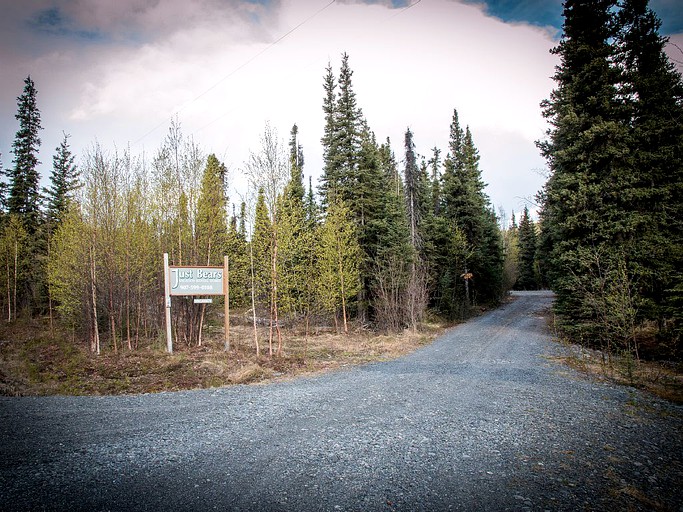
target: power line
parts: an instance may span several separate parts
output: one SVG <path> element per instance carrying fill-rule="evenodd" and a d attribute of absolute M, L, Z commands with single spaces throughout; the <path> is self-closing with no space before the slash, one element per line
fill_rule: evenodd
<path fill-rule="evenodd" d="M 249 61 L 240 67 L 243 67 L 250 62 L 269 49 L 274 45 L 286 37 L 294 31 L 332 5 L 337 0 L 333 0 L 295 27 L 276 41 L 270 46 L 263 50 Z M 382 23 L 386 23 L 411 8 L 420 3 L 423 0 L 418 0 L 398 10 L 393 14 L 385 19 Z M 194 134 L 201 131 L 225 117 L 237 107 L 234 107 L 215 118 L 194 131 Z M 300 70 L 293 70 L 288 76 L 292 76 L 297 74 Z M 308 63 L 304 68 L 309 67 L 312 63 Z M 202 93 L 197 99 L 206 93 Z"/>
<path fill-rule="evenodd" d="M 260 51 L 226 75 L 193 99 L 184 104 L 184 105 L 174 112 L 176 115 L 193 103 L 197 101 L 228 79 L 237 73 L 279 43 L 306 23 L 317 16 L 332 5 L 337 0 L 332 0 L 314 13 L 305 19 Z M 159 123 L 132 143 L 134 146 L 167 122 L 165 119 Z"/>

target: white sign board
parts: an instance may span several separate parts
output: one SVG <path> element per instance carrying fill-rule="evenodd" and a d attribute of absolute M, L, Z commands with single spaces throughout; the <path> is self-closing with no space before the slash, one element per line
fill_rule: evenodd
<path fill-rule="evenodd" d="M 170 266 L 170 295 L 179 296 L 206 295 L 225 295 L 223 280 L 224 272 L 224 267 L 184 267 Z"/>

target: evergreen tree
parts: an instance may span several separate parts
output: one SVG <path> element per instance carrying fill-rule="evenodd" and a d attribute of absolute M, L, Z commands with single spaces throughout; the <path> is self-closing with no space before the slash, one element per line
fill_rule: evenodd
<path fill-rule="evenodd" d="M 451 233 L 447 236 L 451 240 L 459 240 L 456 244 L 445 244 L 444 249 L 455 246 L 461 255 L 467 255 L 467 258 L 458 257 L 464 266 L 443 282 L 455 287 L 453 290 L 442 290 L 441 295 L 454 298 L 449 303 L 454 310 L 444 313 L 451 314 L 462 309 L 457 301 L 462 300 L 466 309 L 475 302 L 488 303 L 496 303 L 501 297 L 503 285 L 503 261 L 502 242 L 496 219 L 484 190 L 485 185 L 482 180 L 478 153 L 468 126 L 465 131 L 460 127 L 458 113 L 454 110 L 450 131 L 449 149 L 444 166 L 442 198 L 443 196 L 443 216 L 449 221 Z M 443 261 L 456 260 L 445 255 L 439 258 Z M 463 236 L 467 249 L 462 249 L 460 236 Z M 462 284 L 456 278 L 456 274 L 462 280 Z M 456 227 L 458 233 L 453 232 Z"/>
<path fill-rule="evenodd" d="M 360 149 L 363 126 L 362 113 L 358 107 L 352 81 L 353 74 L 348 62 L 348 56 L 345 52 L 342 57 L 339 79 L 335 82 L 331 66 L 328 65 L 324 82 L 325 97 L 323 103 L 323 109 L 325 116 L 325 123 L 324 134 L 322 140 L 324 165 L 320 191 L 324 204 L 328 203 L 332 196 L 339 195 L 340 200 L 349 201 L 353 198 L 358 178 L 358 156 Z M 338 86 L 338 90 L 335 97 L 335 90 Z"/>
<path fill-rule="evenodd" d="M 432 208 L 432 212 L 435 216 L 440 214 L 442 197 L 441 196 L 441 165 L 440 156 L 441 150 L 435 146 L 432 150 L 432 158 L 429 159 L 428 164 L 431 169 L 431 188 Z"/>
<path fill-rule="evenodd" d="M 529 214 L 528 208 L 525 205 L 520 222 L 518 233 L 519 257 L 519 276 L 516 283 L 516 289 L 527 290 L 534 290 L 538 288 L 538 282 L 536 268 L 536 264 L 537 238 L 535 225 Z"/>
<path fill-rule="evenodd" d="M 17 99 L 18 110 L 15 117 L 19 122 L 19 129 L 16 134 L 13 144 L 14 160 L 14 166 L 9 172 L 10 182 L 9 187 L 8 206 L 9 212 L 20 216 L 28 233 L 32 236 L 37 231 L 40 221 L 40 208 L 41 198 L 39 186 L 39 176 L 37 168 L 39 162 L 38 153 L 41 142 L 38 131 L 42 129 L 40 111 L 37 105 L 37 91 L 32 80 L 29 75 L 24 81 L 25 85 L 22 93 Z"/>
<path fill-rule="evenodd" d="M 389 175 L 394 174 L 398 177 L 397 173 L 382 166 L 387 163 L 392 167 L 396 167 L 392 154 L 387 155 L 388 145 L 384 148 L 379 148 L 374 134 L 364 122 L 360 149 L 357 157 L 358 165 L 355 192 L 349 199 L 347 203 L 357 227 L 358 241 L 364 256 L 361 272 L 362 285 L 358 299 L 358 316 L 364 320 L 371 320 L 373 316 L 372 304 L 373 290 L 373 278 L 376 270 L 375 263 L 387 240 L 387 230 L 390 224 L 387 223 L 387 195 L 393 193 L 395 197 L 402 197 L 402 189 L 399 178 L 395 187 L 388 179 Z"/>
<path fill-rule="evenodd" d="M 253 256 L 253 270 L 254 282 L 253 284 L 256 306 L 259 316 L 263 317 L 267 316 L 270 306 L 272 283 L 271 267 L 272 259 L 272 224 L 266 203 L 265 192 L 261 187 L 258 192 L 255 209 L 254 226 L 251 241 L 251 249 Z"/>
<path fill-rule="evenodd" d="M 278 245 L 278 272 L 280 279 L 279 294 L 284 311 L 292 315 L 301 314 L 309 309 L 307 289 L 308 285 L 309 255 L 314 249 L 313 231 L 308 224 L 307 213 L 304 203 L 304 197 L 305 191 L 302 180 L 303 152 L 301 145 L 297 143 L 297 128 L 295 124 L 291 132 L 290 149 L 290 179 L 284 189 L 278 209 L 278 221 L 276 225 Z"/>
<path fill-rule="evenodd" d="M 626 106 L 626 121 L 631 129 L 632 145 L 630 156 L 633 190 L 628 194 L 634 214 L 635 234 L 631 252 L 631 273 L 638 282 L 641 298 L 640 313 L 643 318 L 656 320 L 661 334 L 672 334 L 680 340 L 682 324 L 667 329 L 667 317 L 672 317 L 683 301 L 683 181 L 683 81 L 663 50 L 669 40 L 658 34 L 661 22 L 648 6 L 647 0 L 625 0 L 618 14 L 618 31 L 616 41 L 621 87 L 621 98 Z"/>
<path fill-rule="evenodd" d="M 356 97 L 352 82 L 353 71 L 349 67 L 348 54 L 343 53 L 339 75 L 338 84 L 339 88 L 336 107 L 337 141 L 338 145 L 336 163 L 340 179 L 340 192 L 343 200 L 349 201 L 356 191 L 355 186 L 358 181 L 358 156 L 361 149 L 361 138 L 363 129 L 367 127 L 363 120 L 362 112 L 357 105 Z"/>
<path fill-rule="evenodd" d="M 501 218 L 504 222 L 502 223 L 501 232 L 503 243 L 504 258 L 503 277 L 503 290 L 508 291 L 514 288 L 517 282 L 519 275 L 519 235 L 514 210 L 511 214 L 511 219 L 508 225 L 504 212 L 501 207 Z"/>
<path fill-rule="evenodd" d="M 319 217 L 319 208 L 317 202 L 316 204 L 315 196 L 312 184 L 312 177 L 309 176 L 309 183 L 308 190 L 305 201 L 306 218 L 309 229 L 313 229 L 318 223 Z"/>
<path fill-rule="evenodd" d="M 74 193 L 79 186 L 79 175 L 76 167 L 74 163 L 75 157 L 70 150 L 68 142 L 69 134 L 64 134 L 63 140 L 56 149 L 56 153 L 53 157 L 53 167 L 51 177 L 51 187 L 45 191 L 47 200 L 47 219 L 50 224 L 58 224 L 66 212 L 69 203 L 73 198 Z"/>
<path fill-rule="evenodd" d="M 228 229 L 226 240 L 226 253 L 229 257 L 230 303 L 235 306 L 242 307 L 247 306 L 249 302 L 250 277 L 248 246 L 246 238 L 246 233 L 241 230 L 244 225 L 243 219 L 245 204 L 242 202 L 241 216 L 239 220 L 233 213 Z"/>
<path fill-rule="evenodd" d="M 201 183 L 201 189 L 197 205 L 196 220 L 196 226 L 197 264 L 206 265 L 222 265 L 226 248 L 227 220 L 227 199 L 226 187 L 227 169 L 217 158 L 213 153 L 207 157 L 205 170 Z"/>
<path fill-rule="evenodd" d="M 410 325 L 414 327 L 417 313 L 414 308 L 415 290 L 410 290 L 411 278 L 415 277 L 417 272 L 416 251 L 411 242 L 411 228 L 402 186 L 397 192 L 393 187 L 387 187 L 383 199 L 383 210 L 381 218 L 377 219 L 378 231 L 378 243 L 373 261 L 371 286 L 372 308 L 376 327 L 389 332 L 399 332 Z"/>
<path fill-rule="evenodd" d="M 360 269 L 362 261 L 362 251 L 357 242 L 358 238 L 355 225 L 349 209 L 344 203 L 337 201 L 329 205 L 325 219 L 320 234 L 319 253 L 317 257 L 320 283 L 318 289 L 319 299 L 324 309 L 334 314 L 335 321 L 337 325 L 337 310 L 341 311 L 344 333 L 348 333 L 348 300 L 359 292 L 361 284 L 360 279 Z"/>
<path fill-rule="evenodd" d="M 600 334 L 595 322 L 595 313 L 586 292 L 588 286 L 587 277 L 594 273 L 592 253 L 606 247 L 611 255 L 621 254 L 633 238 L 634 219 L 633 210 L 629 208 L 634 175 L 627 170 L 628 143 L 626 127 L 623 122 L 624 110 L 617 100 L 617 74 L 611 63 L 616 57 L 609 41 L 615 36 L 613 18 L 615 3 L 611 0 L 601 0 L 593 2 L 566 1 L 564 11 L 564 34 L 560 44 L 552 51 L 560 56 L 561 63 L 554 77 L 558 85 L 547 101 L 543 102 L 544 115 L 552 123 L 546 140 L 538 144 L 548 163 L 551 174 L 542 193 L 541 227 L 541 258 L 547 262 L 548 280 L 557 294 L 556 309 L 567 321 L 567 327 L 579 335 Z"/>
<path fill-rule="evenodd" d="M 290 140 L 289 144 L 290 150 L 290 177 L 288 195 L 291 200 L 297 200 L 303 204 L 305 192 L 303 181 L 303 177 L 304 157 L 302 145 L 298 141 L 298 126 L 294 124 L 290 133 Z"/>
<path fill-rule="evenodd" d="M 413 248 L 417 248 L 419 244 L 418 239 L 418 226 L 423 208 L 422 205 L 424 201 L 424 192 L 422 189 L 422 182 L 415 152 L 415 148 L 412 131 L 408 128 L 405 133 L 404 144 L 405 149 L 404 188 L 405 195 L 410 228 L 410 241 Z"/>
<path fill-rule="evenodd" d="M 323 86 L 325 94 L 323 100 L 323 108 L 325 123 L 323 136 L 321 139 L 323 150 L 323 173 L 320 179 L 320 193 L 323 199 L 324 204 L 335 195 L 339 185 L 339 181 L 337 161 L 337 139 L 338 135 L 337 120 L 336 94 L 335 90 L 337 86 L 333 71 L 331 64 L 328 63 L 324 80 Z"/>

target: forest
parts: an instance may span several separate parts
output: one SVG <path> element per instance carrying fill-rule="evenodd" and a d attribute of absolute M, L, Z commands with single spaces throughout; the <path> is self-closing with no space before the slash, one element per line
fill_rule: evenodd
<path fill-rule="evenodd" d="M 322 325 L 347 334 L 353 325 L 381 332 L 418 331 L 427 316 L 455 322 L 501 302 L 510 290 L 550 287 L 557 295 L 555 312 L 562 335 L 575 342 L 639 356 L 645 348 L 663 357 L 680 357 L 683 287 L 682 198 L 683 82 L 663 50 L 668 40 L 658 34 L 660 21 L 643 0 L 565 2 L 563 36 L 553 52 L 559 56 L 552 95 L 540 105 L 551 128 L 537 144 L 548 165 L 548 181 L 538 194 L 539 218 L 535 221 L 525 207 L 519 219 L 496 214 L 486 194 L 474 135 L 453 110 L 447 148 L 432 148 L 429 156 L 418 155 L 410 128 L 406 129 L 401 156 L 394 155 L 389 139 L 379 141 L 363 115 L 353 84 L 349 55 L 343 53 L 337 73 L 330 62 L 322 76 L 323 166 L 319 183 L 305 182 L 305 152 L 295 123 L 285 144 L 275 128 L 266 123 L 259 144 L 239 171 L 248 176 L 249 190 L 235 197 L 228 197 L 228 168 L 183 132 L 179 119 L 172 119 L 164 141 L 150 160 L 132 154 L 129 149 L 110 151 L 95 143 L 76 161 L 66 134 L 54 154 L 49 188 L 41 189 L 37 167 L 41 125 L 37 86 L 29 76 L 18 99 L 12 165 L 2 168 L 0 231 L 0 309 L 6 326 L 39 318 L 70 333 L 73 342 L 86 344 L 93 354 L 163 346 L 164 308 L 162 253 L 168 253 L 172 265 L 223 265 L 224 254 L 230 261 L 230 304 L 253 328 L 252 351 L 282 357 L 290 330 L 312 332 Z M 223 309 L 174 297 L 172 329 L 176 347 L 200 347 L 210 315 Z"/>
<path fill-rule="evenodd" d="M 460 126 L 457 111 L 453 112 L 448 152 L 444 158 L 436 147 L 428 160 L 417 155 L 409 128 L 405 133 L 404 165 L 400 166 L 387 141 L 379 144 L 357 104 L 348 55 L 343 54 L 338 77 L 330 64 L 323 77 L 324 167 L 318 188 L 304 182 L 304 150 L 298 142 L 298 127 L 292 125 L 288 146 L 278 137 L 277 130 L 266 123 L 258 150 L 251 152 L 241 171 L 249 178 L 249 191 L 238 198 L 228 198 L 227 167 L 213 154 L 205 155 L 197 143 L 183 135 L 179 120 L 172 120 L 163 144 L 148 164 L 126 151 L 111 153 L 94 143 L 76 167 L 67 134 L 54 154 L 50 189 L 39 190 L 35 164 L 41 126 L 36 87 L 29 76 L 18 102 L 19 131 L 14 144 L 15 167 L 6 171 L 9 180 L 4 196 L 2 305 L 6 322 L 39 315 L 70 329 L 74 338 L 87 341 L 92 352 L 130 350 L 157 341 L 163 330 L 164 307 L 162 253 L 168 253 L 171 265 L 222 265 L 224 255 L 229 256 L 230 307 L 247 314 L 254 326 L 253 350 L 260 355 L 259 326 L 268 325 L 268 355 L 282 355 L 284 329 L 334 324 L 336 332 L 348 333 L 350 321 L 383 332 L 416 331 L 428 310 L 449 319 L 464 319 L 478 307 L 496 305 L 513 282 L 505 282 L 503 237 L 482 183 L 478 152 L 469 128 Z M 208 306 L 180 297 L 174 298 L 172 329 L 176 345 L 201 346 Z"/>

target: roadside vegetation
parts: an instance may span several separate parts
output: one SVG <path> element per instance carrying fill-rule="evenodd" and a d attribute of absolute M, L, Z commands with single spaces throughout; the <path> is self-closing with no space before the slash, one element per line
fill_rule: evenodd
<path fill-rule="evenodd" d="M 538 146 L 547 163 L 547 182 L 536 198 L 538 220 L 526 206 L 518 222 L 513 212 L 496 214 L 485 191 L 474 134 L 453 108 L 447 148 L 434 147 L 420 154 L 407 127 L 398 159 L 389 140 L 376 136 L 360 108 L 348 54 L 342 54 L 338 74 L 329 63 L 322 78 L 323 165 L 306 179 L 298 125 L 292 124 L 288 146 L 267 123 L 259 144 L 238 171 L 248 180 L 248 189 L 229 197 L 231 170 L 213 154 L 206 155 L 194 138 L 183 135 L 179 119 L 173 119 L 161 148 L 147 155 L 107 150 L 96 143 L 76 162 L 66 134 L 54 155 L 49 189 L 41 189 L 37 167 L 41 125 L 36 86 L 29 75 L 18 101 L 12 165 L 0 168 L 0 306 L 3 322 L 2 392 L 22 392 L 41 380 L 52 384 L 90 374 L 85 390 L 131 391 L 151 375 L 144 389 L 197 386 L 257 380 L 301 367 L 316 370 L 327 358 L 340 365 L 357 358 L 380 357 L 370 342 L 388 335 L 399 340 L 418 339 L 427 318 L 438 317 L 454 323 L 500 303 L 509 289 L 551 288 L 556 294 L 555 312 L 560 336 L 589 350 L 600 350 L 605 373 L 633 384 L 649 360 L 674 368 L 683 358 L 683 79 L 664 51 L 669 41 L 659 35 L 660 21 L 644 0 L 601 0 L 592 2 L 565 2 L 563 36 L 553 52 L 559 56 L 554 90 L 541 107 L 550 127 Z M 169 330 L 179 354 L 164 355 L 160 346 L 166 330 L 162 254 L 176 267 L 229 266 L 229 308 L 251 312 L 236 325 L 236 348 L 215 346 L 211 306 L 173 297 Z M 663 372 L 644 371 L 642 380 L 664 381 Z M 164 380 L 174 370 L 179 379 Z M 315 189 L 311 176 L 321 175 Z"/>
<path fill-rule="evenodd" d="M 0 395 L 16 396 L 37 395 L 93 395 L 132 394 L 205 388 L 239 384 L 263 383 L 279 379 L 286 379 L 338 369 L 346 366 L 393 359 L 409 353 L 433 340 L 444 329 L 440 323 L 425 323 L 417 334 L 409 330 L 400 333 L 382 334 L 351 324 L 349 335 L 337 334 L 333 328 L 320 329 L 306 336 L 304 332 L 287 331 L 284 351 L 280 357 L 257 356 L 252 348 L 253 327 L 245 320 L 231 327 L 232 344 L 231 351 L 224 351 L 222 318 L 213 318 L 206 328 L 203 346 L 178 345 L 172 355 L 166 352 L 163 337 L 131 351 L 105 352 L 99 355 L 93 354 L 86 342 L 75 342 L 68 330 L 60 329 L 50 333 L 47 318 L 16 322 L 9 328 L 0 329 Z M 267 327 L 262 327 L 259 334 L 267 338 Z"/>
<path fill-rule="evenodd" d="M 571 339 L 563 335 L 556 322 L 557 318 L 552 311 L 546 311 L 546 317 L 549 328 L 554 334 L 556 341 L 564 346 L 565 354 L 561 356 L 555 356 L 550 358 L 566 365 L 593 379 L 636 388 L 663 399 L 678 404 L 683 404 L 683 362 L 670 357 L 670 354 L 657 353 L 658 346 L 653 339 L 648 343 L 641 339 L 641 357 L 635 358 L 631 352 L 624 350 L 620 352 L 595 349 L 585 344 L 574 343 Z"/>
<path fill-rule="evenodd" d="M 76 162 L 66 134 L 54 157 L 50 189 L 41 190 L 36 169 L 41 123 L 36 86 L 29 76 L 17 103 L 19 128 L 15 138 L 13 166 L 2 171 L 7 180 L 0 189 L 0 311 L 3 317 L 2 376 L 3 393 L 96 392 L 132 392 L 249 382 L 405 353 L 433 330 L 424 324 L 432 316 L 454 323 L 501 302 L 512 281 L 504 265 L 507 253 L 501 226 L 485 193 L 474 136 L 453 110 L 447 154 L 433 147 L 430 158 L 418 155 L 410 128 L 406 130 L 400 164 L 389 141 L 379 143 L 357 103 L 348 55 L 343 53 L 338 76 L 329 64 L 323 78 L 323 168 L 317 188 L 304 180 L 304 152 L 296 123 L 292 126 L 288 146 L 267 122 L 257 150 L 253 150 L 239 170 L 249 186 L 229 198 L 231 171 L 213 154 L 206 155 L 196 141 L 184 135 L 178 118 L 173 120 L 162 145 L 150 158 L 107 150 L 96 143 Z M 222 294 L 211 304 L 176 295 L 166 301 L 165 259 L 180 280 L 198 266 L 220 267 Z M 216 311 L 230 316 L 230 340 L 216 341 L 216 329 L 224 331 Z"/>

